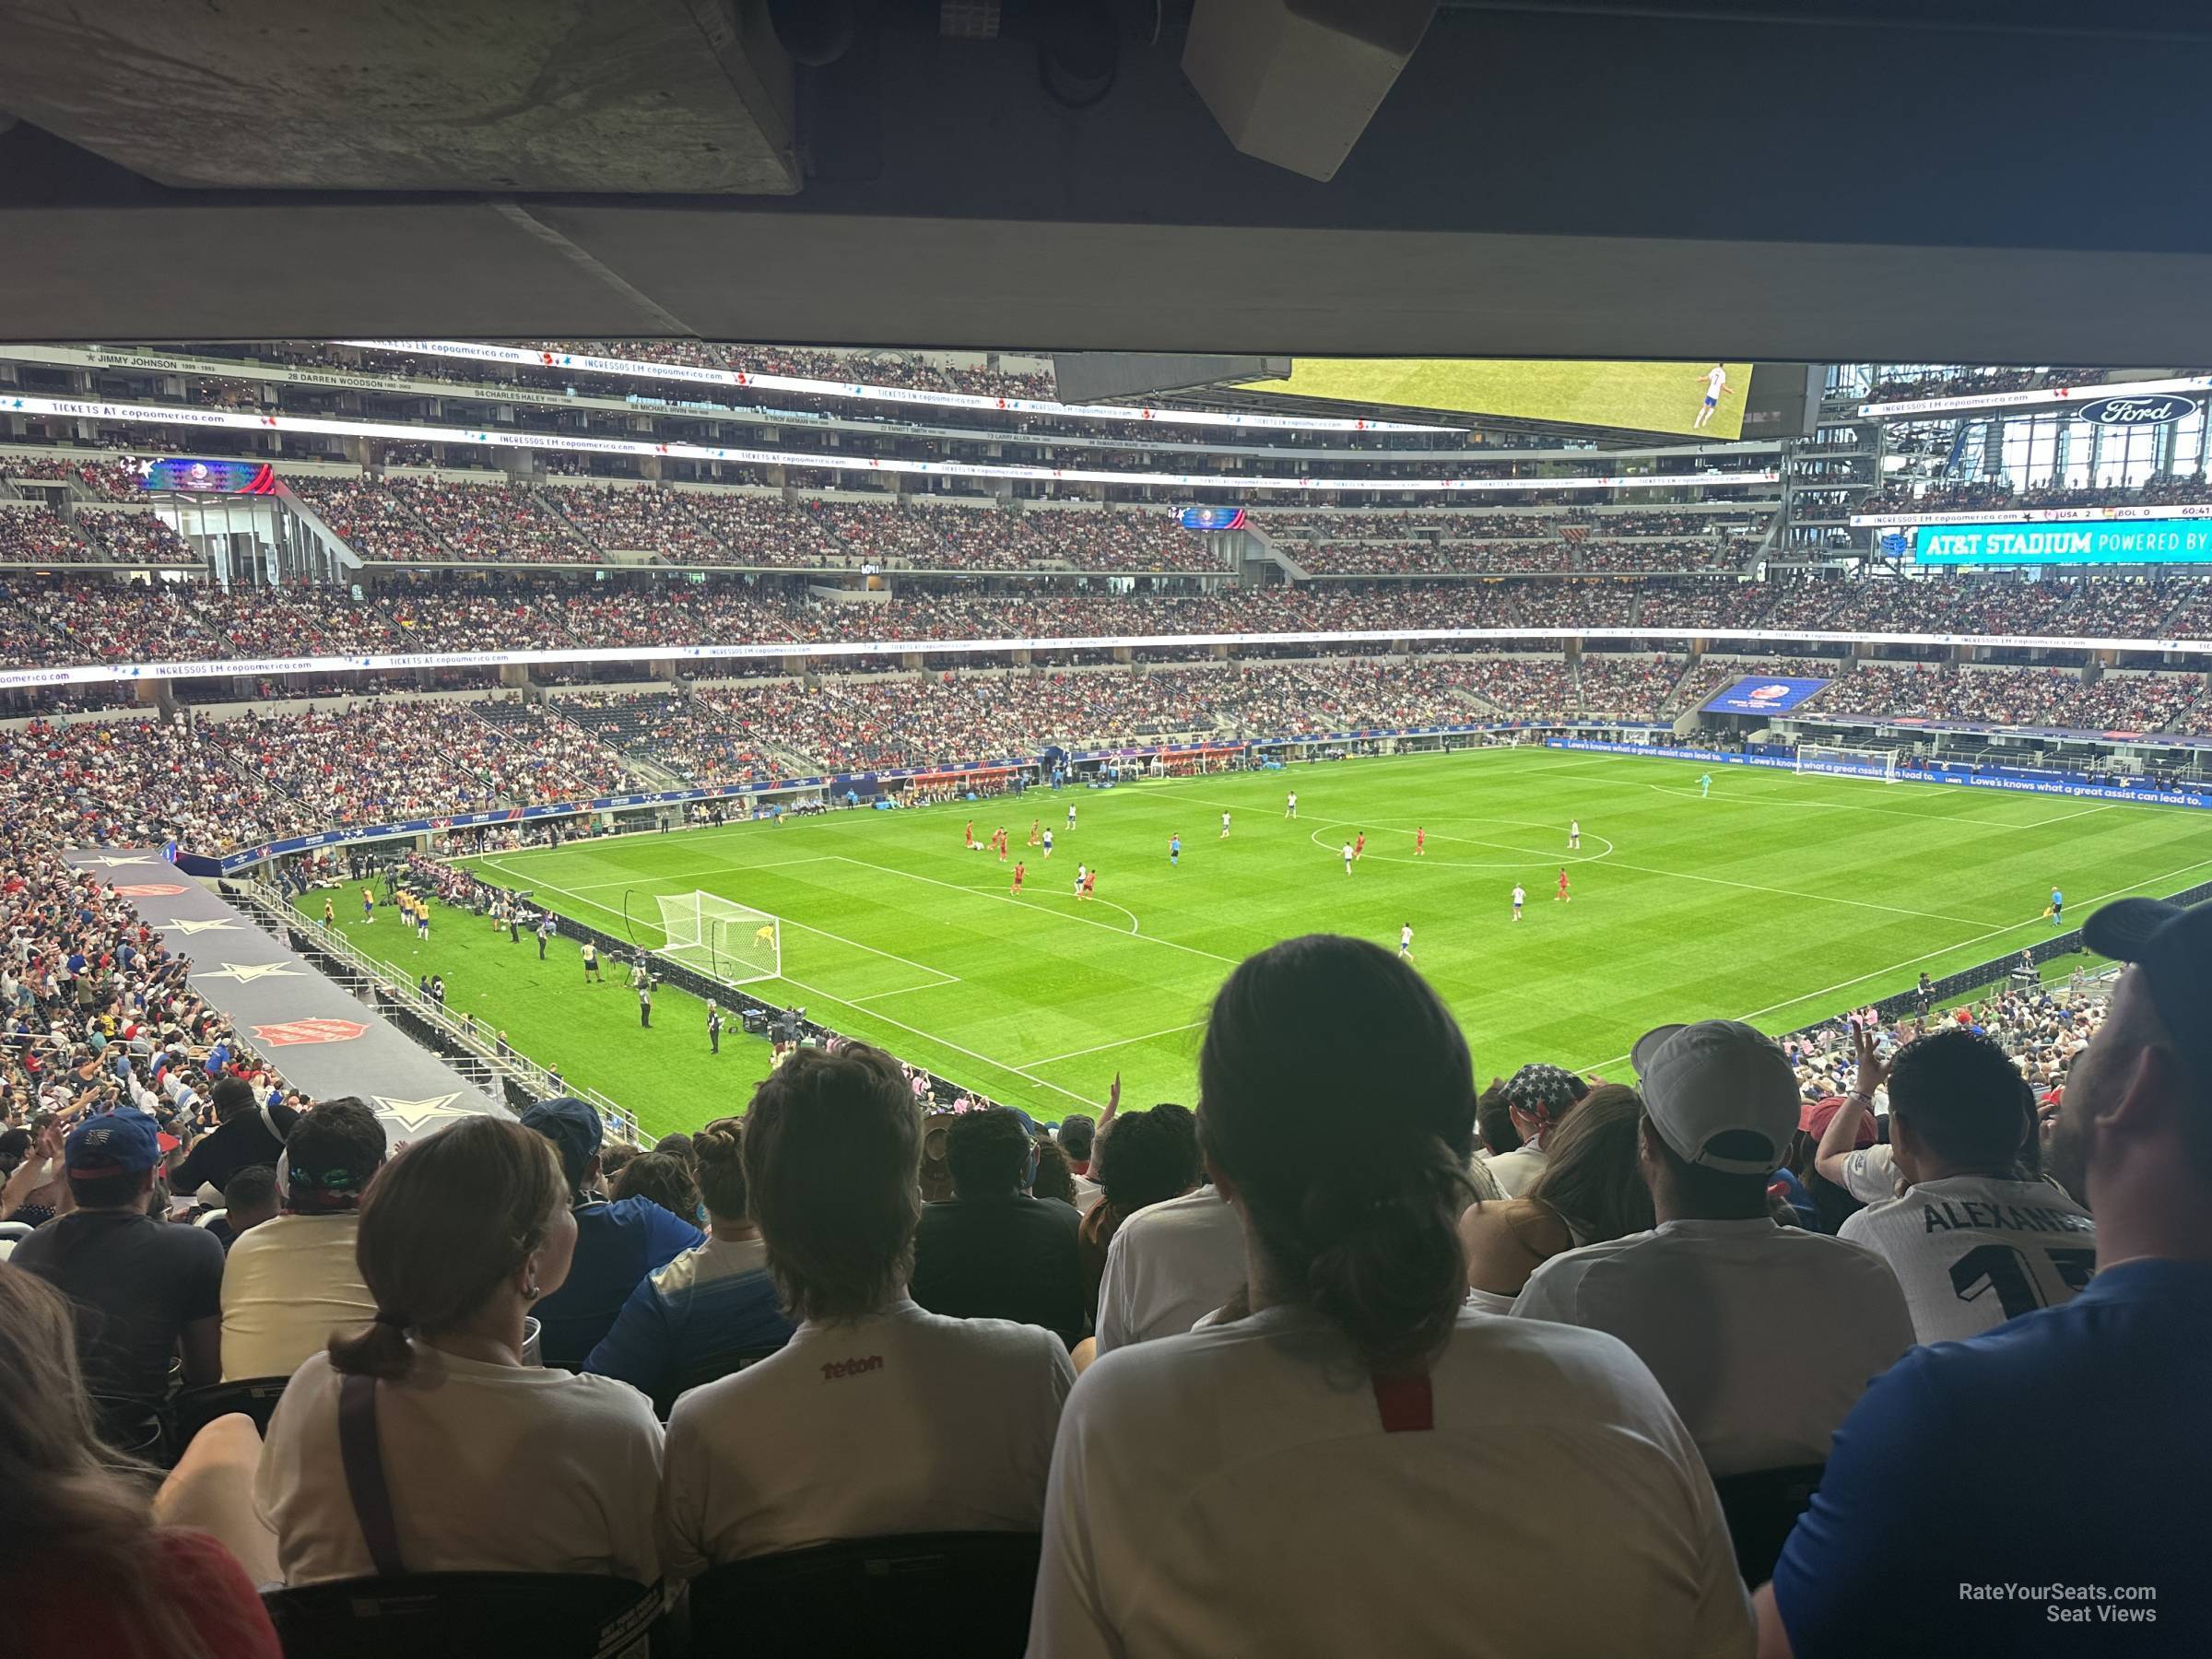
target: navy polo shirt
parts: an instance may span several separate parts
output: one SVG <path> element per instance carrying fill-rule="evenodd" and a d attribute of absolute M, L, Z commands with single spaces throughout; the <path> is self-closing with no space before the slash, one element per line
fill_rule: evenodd
<path fill-rule="evenodd" d="M 1884 1653 L 1905 1638 L 1918 1653 L 2103 1654 L 2197 1651 L 2212 1623 L 2212 1575 L 2205 1572 L 2204 1493 L 2212 1488 L 2212 1437 L 2205 1427 L 2212 1389 L 2212 1261 L 2146 1259 L 2112 1265 L 2066 1305 L 2026 1314 L 1972 1340 L 1916 1348 L 1875 1381 L 1837 1433 L 1820 1488 L 1776 1564 L 1772 1592 L 1797 1659 Z"/>

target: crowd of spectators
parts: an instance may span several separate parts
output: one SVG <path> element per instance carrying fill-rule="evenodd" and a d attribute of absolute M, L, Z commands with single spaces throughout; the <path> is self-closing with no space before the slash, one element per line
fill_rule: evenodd
<path fill-rule="evenodd" d="M 2094 485 L 2082 480 L 2051 480 L 2040 485 L 2018 487 L 2009 478 L 1984 478 L 1947 485 L 1919 485 L 1907 479 L 1868 498 L 1853 511 L 1871 514 L 1912 512 L 1959 512 L 2097 507 L 2196 504 L 2212 503 L 2212 484 L 2203 474 L 2158 474 L 2138 484 Z"/>
<path fill-rule="evenodd" d="M 1862 663 L 1826 695 L 1824 705 L 1830 714 L 1847 713 L 2061 730 L 2153 732 L 2205 730 L 2206 714 L 2204 673 L 2111 671 L 2090 679 L 2079 668 L 1963 667 L 1950 665 Z"/>
<path fill-rule="evenodd" d="M 394 699 L 360 701 L 338 709 L 260 712 L 196 724 L 202 738 L 225 751 L 237 768 L 267 780 L 296 802 L 297 822 L 316 827 L 461 814 L 497 806 L 595 798 L 625 788 L 629 779 L 616 756 L 582 730 L 551 715 L 511 702 Z"/>
<path fill-rule="evenodd" d="M 97 500 L 120 501 L 142 500 L 145 496 L 138 465 L 126 458 L 102 456 L 80 458 L 65 453 L 48 456 L 16 454 L 0 455 L 0 479 L 11 482 L 64 483 L 74 485 Z"/>
<path fill-rule="evenodd" d="M 20 607 L 15 660 L 29 665 L 118 660 L 731 644 L 747 641 L 935 641 L 1484 627 L 1571 628 L 1767 628 L 1785 630 L 2164 638 L 2200 637 L 2212 626 L 2212 584 L 2187 579 L 2017 580 L 1988 577 L 1941 580 L 1778 578 L 1766 582 L 1681 577 L 1640 581 L 1511 579 L 1482 582 L 1340 582 L 1190 594 L 1105 594 L 1088 589 L 980 594 L 912 587 L 882 601 L 840 605 L 759 589 L 742 580 L 587 582 L 544 578 L 454 574 L 386 583 L 358 601 L 343 589 L 252 589 L 227 595 L 203 583 L 19 579 L 9 586 Z"/>
<path fill-rule="evenodd" d="M 5 1583 L 18 1633 L 69 1630 L 121 1653 L 182 1628 L 205 1652 L 276 1653 L 254 1585 L 361 1579 L 406 1553 L 409 1571 L 584 1572 L 632 1586 L 644 1615 L 713 1568 L 841 1540 L 967 1530 L 1008 1534 L 1007 1568 L 930 1634 L 965 1651 L 1065 1653 L 1465 1649 L 1465 1611 L 1432 1595 L 1477 1546 L 1494 1576 L 1482 1618 L 1515 1652 L 1807 1654 L 1873 1651 L 1902 1626 L 1947 1649 L 2056 1653 L 2038 1597 L 1959 1595 L 1959 1583 L 2155 1584 L 2158 1612 L 2199 1628 L 2185 1492 L 2159 1501 L 2212 1381 L 2200 1033 L 2177 1016 L 2212 977 L 2212 915 L 2139 901 L 2089 918 L 2090 946 L 2136 963 L 2110 995 L 2053 986 L 1896 1025 L 1863 1012 L 1788 1046 L 1733 1020 L 1658 1026 L 1634 1044 L 1630 1085 L 1532 1063 L 1484 1088 L 1462 1026 L 1402 954 L 1330 935 L 1278 943 L 1235 966 L 1204 1014 L 1195 1114 L 1171 1102 L 1051 1129 L 982 1104 L 933 1117 L 893 1056 L 843 1039 L 792 1049 L 735 1117 L 637 1155 L 582 1101 L 560 1097 L 386 1146 L 360 1101 L 287 1102 L 206 1009 L 177 1010 L 182 967 L 112 894 L 16 833 L 6 900 L 35 935 L 5 967 L 70 1065 L 8 1078 L 7 1124 L 24 1135 L 8 1195 L 37 1225 L 0 1272 L 0 1416 L 15 1454 L 14 1500 L 42 1519 Z M 191 1384 L 254 1371 L 285 1382 L 265 1427 L 224 1418 L 178 1450 L 158 1415 L 172 1361 Z M 123 1537 L 135 1568 L 93 1605 L 50 1589 L 68 1558 Z M 2047 1432 L 2053 1399 L 2128 1400 L 2121 1428 L 2089 1438 Z M 115 1456 L 123 1405 L 155 1417 L 159 1492 Z M 169 1221 L 218 1163 L 237 1190 L 219 1232 Z M 377 1500 L 341 1442 L 365 1405 L 377 1424 Z M 820 1601 L 811 1617 L 868 1629 L 866 1614 Z M 725 1607 L 695 1585 L 702 1635 Z M 253 1175 L 283 1152 L 276 1202 Z"/>
<path fill-rule="evenodd" d="M 668 340 L 646 341 L 552 341 L 537 343 L 547 351 L 754 373 L 990 396 L 1051 401 L 1055 397 L 1051 375 L 1044 373 L 1017 373 L 985 366 L 947 363 L 926 354 L 879 349 L 840 351 L 779 345 Z"/>
<path fill-rule="evenodd" d="M 147 717 L 55 723 L 39 720 L 0 728 L 0 785 L 19 807 L 11 817 L 34 818 L 66 845 L 147 847 L 176 842 L 199 851 L 225 851 L 300 830 L 299 807 L 265 782 L 240 771 L 221 747 L 204 739 L 194 724 Z"/>
<path fill-rule="evenodd" d="M 2025 390 L 2047 384 L 2093 383 L 2101 380 L 2105 371 L 2094 370 L 2060 370 L 2032 367 L 1983 367 L 1950 369 L 1931 366 L 1923 371 L 1894 373 L 1876 382 L 1866 396 L 1866 402 L 1994 394 Z M 2050 379 L 2046 376 L 2082 376 L 2079 380 L 2066 378 Z"/>
<path fill-rule="evenodd" d="M 1656 722 L 1685 669 L 1680 658 L 1632 654 L 1584 653 L 1577 661 L 1575 677 L 1581 714 L 1586 719 Z"/>
<path fill-rule="evenodd" d="M 735 562 L 727 546 L 689 510 L 685 495 L 650 485 L 636 488 L 606 486 L 547 488 L 541 498 L 571 520 L 582 540 L 602 550 L 645 550 L 674 563 L 712 565 Z"/>
<path fill-rule="evenodd" d="M 97 557 L 114 562 L 156 565 L 181 565 L 196 563 L 199 557 L 167 522 L 150 511 L 125 511 L 119 509 L 82 509 L 72 515 L 75 527 L 98 549 Z"/>
<path fill-rule="evenodd" d="M 55 564 L 100 562 L 105 557 L 99 547 L 76 532 L 68 521 L 48 506 L 0 502 L 0 563 Z"/>

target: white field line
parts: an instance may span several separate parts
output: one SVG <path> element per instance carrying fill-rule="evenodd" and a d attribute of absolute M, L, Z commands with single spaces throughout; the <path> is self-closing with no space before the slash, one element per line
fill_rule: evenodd
<path fill-rule="evenodd" d="M 1848 810 L 1905 818 L 1929 825 L 1967 825 L 2010 830 L 2032 830 L 2094 812 L 2126 806 L 2155 807 L 2155 803 L 2102 802 L 2084 809 L 2039 819 L 2015 822 L 1877 806 L 1857 802 L 1788 799 L 1772 791 L 1761 790 L 1744 794 L 1730 794 L 1727 798 L 1733 802 L 1805 809 Z M 1695 799 L 1703 798 L 1693 788 L 1646 782 L 1643 786 L 1654 792 Z M 1627 786 L 1637 782 L 1633 779 L 1606 778 L 1594 782 Z M 1727 775 L 1734 779 L 1753 774 L 1733 768 Z M 1843 780 L 1861 783 L 1874 780 Z M 1936 785 L 1947 789 L 1960 786 Z M 1765 775 L 1794 776 L 1788 773 Z"/>
<path fill-rule="evenodd" d="M 1129 937 L 1234 966 L 1242 959 L 1229 957 L 1155 935 L 1145 935 L 1140 933 L 1124 934 L 1116 926 L 994 891 L 955 883 L 849 855 L 840 855 L 846 862 L 904 878 L 934 885 L 977 898 L 1009 904 L 1112 933 L 1118 937 Z"/>
<path fill-rule="evenodd" d="M 850 947 L 935 976 L 935 984 L 960 983 L 959 976 L 802 922 L 778 915 L 777 920 L 782 925 L 794 927 L 827 937 Z M 602 902 L 585 897 L 582 890 L 564 888 L 540 881 L 536 885 L 539 889 L 574 898 L 582 903 L 610 914 L 621 916 L 624 912 Z M 917 986 L 909 989 L 935 988 Z"/>
<path fill-rule="evenodd" d="M 802 982 L 786 978 L 783 982 L 821 1000 L 855 1009 L 868 1018 L 897 1029 L 1009 1075 L 1016 1076 L 1038 1087 L 1059 1093 L 1088 1106 L 1101 1107 L 1104 1103 L 1053 1083 L 1022 1067 L 1001 1061 L 949 1041 L 935 1033 L 906 1024 Z"/>
<path fill-rule="evenodd" d="M 835 855 L 822 854 L 756 864 L 724 863 L 709 869 L 653 877 L 633 876 L 615 880 L 581 884 L 577 888 L 559 889 L 572 893 L 599 890 L 618 887 L 645 888 L 665 883 L 695 880 L 700 877 L 738 874 L 829 861 Z"/>
<path fill-rule="evenodd" d="M 1831 995 L 1860 984 L 2035 924 L 2031 920 L 2002 926 L 1825 987 L 1735 1017 L 1746 1022 Z M 2204 859 L 2079 901 L 2084 909 L 2147 888 L 2158 888 L 2175 877 L 2212 865 L 2212 859 Z M 1626 1062 L 1630 1057 L 1625 1054 L 1579 1070 L 1594 1071 Z"/>
<path fill-rule="evenodd" d="M 1041 1066 L 1104 1052 L 1115 1048 L 1144 1042 L 1160 1037 L 1195 1029 L 1206 1023 L 1203 1018 L 1152 1032 L 1124 1038 L 1082 1049 L 1030 1062 L 1032 1065 Z"/>

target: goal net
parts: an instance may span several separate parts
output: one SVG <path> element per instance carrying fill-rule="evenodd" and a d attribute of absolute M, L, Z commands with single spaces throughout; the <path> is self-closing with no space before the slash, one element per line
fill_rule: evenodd
<path fill-rule="evenodd" d="M 1891 782 L 1897 781 L 1896 750 L 1818 745 L 1801 745 L 1796 752 L 1796 771 L 1805 773 L 1870 778 Z"/>
<path fill-rule="evenodd" d="M 781 976 L 781 931 L 778 917 L 696 889 L 689 894 L 658 896 L 665 956 L 734 985 Z"/>

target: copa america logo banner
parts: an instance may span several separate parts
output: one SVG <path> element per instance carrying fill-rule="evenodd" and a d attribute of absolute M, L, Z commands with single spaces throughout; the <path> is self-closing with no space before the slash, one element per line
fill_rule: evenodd
<path fill-rule="evenodd" d="M 1702 705 L 1702 712 L 1761 715 L 1782 714 L 1798 706 L 1830 684 L 1829 679 L 1752 676 L 1740 678 Z"/>
<path fill-rule="evenodd" d="M 1246 523 L 1246 510 L 1241 507 L 1222 507 L 1191 506 L 1181 510 L 1181 523 L 1184 528 L 1201 531 L 1225 531 L 1243 528 Z"/>

